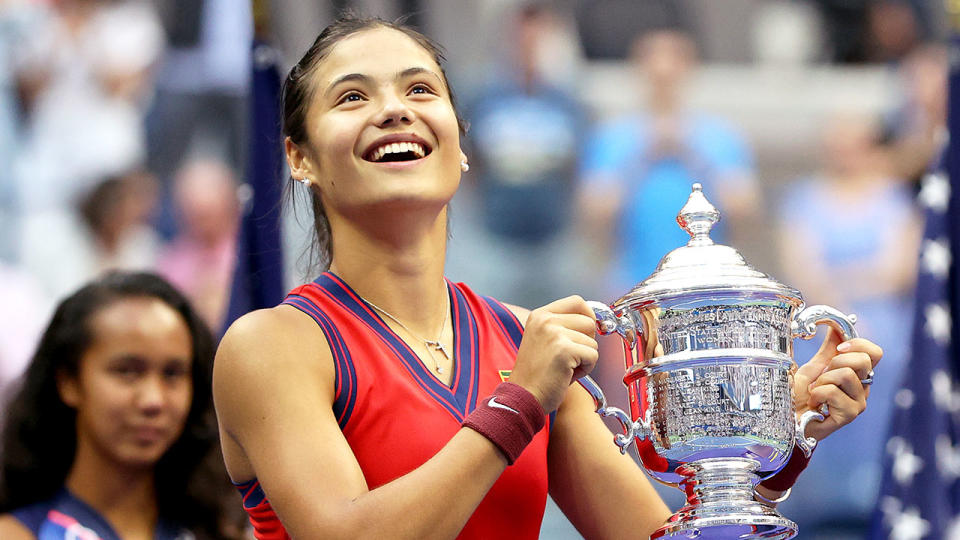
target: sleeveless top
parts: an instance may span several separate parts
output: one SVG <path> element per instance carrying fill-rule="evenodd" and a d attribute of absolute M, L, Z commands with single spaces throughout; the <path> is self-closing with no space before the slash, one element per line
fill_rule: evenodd
<path fill-rule="evenodd" d="M 121 540 L 108 521 L 93 508 L 63 488 L 53 497 L 47 500 L 14 510 L 11 514 L 40 540 Z M 188 531 L 173 526 L 161 519 L 156 528 L 154 540 L 192 540 L 195 536 Z"/>
<path fill-rule="evenodd" d="M 372 490 L 414 470 L 434 455 L 457 433 L 464 418 L 510 374 L 524 329 L 516 317 L 497 300 L 477 295 L 464 284 L 446 281 L 455 331 L 452 386 L 440 382 L 407 345 L 362 298 L 335 274 L 328 272 L 313 282 L 293 289 L 283 302 L 311 316 L 323 331 L 332 352 L 335 369 L 334 415 L 362 470 L 368 486 Z M 504 470 L 461 531 L 459 538 L 538 538 L 547 495 L 547 458 L 549 428 L 540 431 L 513 465 Z M 289 538 L 256 478 L 237 485 L 258 540 L 276 540 Z M 552 413 L 547 425 L 552 425 Z"/>

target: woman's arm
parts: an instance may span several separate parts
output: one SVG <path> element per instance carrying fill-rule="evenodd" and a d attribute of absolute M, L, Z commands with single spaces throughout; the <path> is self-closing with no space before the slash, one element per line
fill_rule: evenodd
<path fill-rule="evenodd" d="M 595 410 L 595 404 L 584 388 L 572 381 L 559 408 L 549 437 L 548 460 L 549 490 L 556 503 L 581 534 L 588 538 L 646 537 L 661 526 L 671 513 L 637 463 L 627 455 L 622 455 L 613 441 L 613 436 Z M 525 326 L 531 312 L 517 306 L 507 305 Z"/>
<path fill-rule="evenodd" d="M 613 441 L 613 436 L 596 412 L 593 400 L 579 384 L 571 386 L 563 403 L 559 409 L 551 432 L 548 452 L 550 493 L 560 508 L 581 534 L 587 538 L 645 538 L 662 526 L 671 513 L 637 463 L 628 455 L 622 455 Z"/>
<path fill-rule="evenodd" d="M 10 514 L 4 514 L 0 516 L 0 538 L 7 540 L 35 540 L 33 533 L 16 518 Z"/>
<path fill-rule="evenodd" d="M 362 472 L 334 416 L 333 359 L 322 334 L 290 308 L 282 307 L 246 316 L 233 325 L 224 338 L 217 354 L 214 372 L 214 396 L 221 428 L 239 445 L 289 534 L 294 537 L 356 538 L 375 537 L 410 538 L 455 536 L 505 467 L 507 461 L 487 439 L 472 430 L 462 428 L 439 453 L 418 469 L 373 491 L 369 491 Z"/>
<path fill-rule="evenodd" d="M 369 490 L 361 470 L 332 413 L 334 374 L 332 357 L 327 344 L 311 319 L 290 307 L 284 306 L 247 315 L 232 326 L 221 343 L 214 367 L 214 397 L 222 433 L 245 458 L 253 469 L 246 471 L 228 461 L 228 469 L 235 480 L 246 480 L 255 474 L 288 532 L 294 537 L 359 538 L 449 538 L 457 535 L 506 465 L 506 459 L 489 439 L 470 429 L 463 427 L 439 453 L 410 473 L 376 489 Z M 573 313 L 580 305 L 567 298 L 535 311 L 518 355 L 519 381 L 550 411 L 560 400 L 566 387 L 555 382 L 565 380 L 567 385 L 581 364 L 592 366 L 589 350 L 574 334 L 595 323 L 585 313 Z"/>

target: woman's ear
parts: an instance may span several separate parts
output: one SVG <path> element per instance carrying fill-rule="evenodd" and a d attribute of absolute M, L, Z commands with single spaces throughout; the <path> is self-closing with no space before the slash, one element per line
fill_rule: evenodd
<path fill-rule="evenodd" d="M 63 370 L 58 370 L 56 374 L 56 384 L 59 396 L 62 402 L 71 408 L 75 408 L 79 405 L 80 397 L 79 382 L 76 376 L 68 373 Z"/>
<path fill-rule="evenodd" d="M 312 167 L 312 162 L 303 150 L 290 137 L 286 137 L 284 143 L 286 158 L 291 175 L 293 179 L 309 185 L 314 181 Z"/>

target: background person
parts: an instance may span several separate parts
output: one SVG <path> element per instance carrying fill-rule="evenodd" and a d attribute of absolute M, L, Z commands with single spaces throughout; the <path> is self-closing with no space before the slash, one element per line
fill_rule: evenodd
<path fill-rule="evenodd" d="M 240 531 L 225 512 L 223 493 L 230 490 L 219 461 L 210 405 L 210 367 L 213 337 L 183 296 L 164 281 L 151 274 L 112 273 L 81 288 L 59 304 L 42 338 L 20 388 L 7 410 L 0 463 L 0 536 L 6 540 L 37 538 L 83 537 L 90 532 L 105 540 L 124 538 L 175 539 L 188 530 L 199 538 L 222 538 Z"/>
<path fill-rule="evenodd" d="M 449 272 L 496 297 L 520 305 L 541 305 L 575 287 L 577 248 L 569 218 L 573 206 L 577 169 L 587 123 L 586 112 L 571 93 L 572 85 L 549 72 L 565 63 L 564 50 L 555 46 L 557 42 L 576 48 L 575 34 L 569 35 L 561 14 L 544 4 L 529 4 L 506 15 L 508 22 L 498 44 L 503 50 L 498 66 L 488 71 L 482 88 L 468 106 L 471 175 L 459 195 L 473 195 L 474 200 L 455 205 L 453 232 L 471 250 L 484 251 L 484 257 L 460 257 L 453 252 L 448 260 Z M 460 213 L 476 209 L 476 224 L 459 224 Z M 482 234 L 468 237 L 470 226 Z M 479 242 L 490 247 L 478 247 Z"/>
<path fill-rule="evenodd" d="M 584 149 L 579 196 L 584 222 L 584 232 L 594 250 L 597 266 L 608 270 L 601 296 L 620 295 L 651 274 L 663 255 L 688 241 L 687 234 L 675 224 L 676 213 L 686 201 L 693 183 L 698 181 L 723 210 L 724 219 L 714 229 L 713 237 L 716 242 L 728 244 L 729 229 L 750 221 L 759 197 L 753 174 L 753 153 L 742 135 L 725 120 L 691 109 L 685 96 L 686 86 L 697 65 L 697 52 L 693 40 L 681 30 L 666 29 L 652 31 L 637 38 L 631 51 L 631 61 L 645 82 L 642 110 L 604 122 L 592 134 Z"/>
<path fill-rule="evenodd" d="M 210 158 L 196 158 L 186 163 L 178 172 L 174 181 L 173 196 L 179 229 L 177 235 L 158 253 L 157 271 L 185 294 L 211 328 L 222 328 L 229 298 L 231 281 L 236 257 L 236 239 L 240 208 L 237 192 L 237 181 L 231 168 L 221 160 Z"/>
<path fill-rule="evenodd" d="M 802 291 L 808 304 L 825 303 L 858 315 L 857 330 L 864 335 L 878 336 L 876 342 L 884 348 L 884 375 L 871 387 L 871 407 L 858 422 L 831 439 L 816 451 L 820 455 L 807 472 L 814 476 L 837 479 L 833 490 L 812 489 L 809 485 L 798 486 L 786 507 L 796 507 L 795 513 L 812 504 L 823 504 L 815 518 L 811 516 L 808 529 L 829 537 L 847 530 L 866 530 L 880 484 L 885 431 L 880 427 L 888 425 L 909 351 L 904 335 L 904 320 L 911 311 L 910 297 L 916 270 L 915 255 L 919 250 L 919 219 L 908 184 L 894 174 L 888 146 L 881 144 L 879 121 L 869 115 L 835 114 L 823 131 L 823 169 L 793 183 L 783 195 L 779 205 L 780 258 L 785 280 Z M 812 353 L 818 345 L 812 341 L 797 341 L 794 352 L 800 359 Z"/>

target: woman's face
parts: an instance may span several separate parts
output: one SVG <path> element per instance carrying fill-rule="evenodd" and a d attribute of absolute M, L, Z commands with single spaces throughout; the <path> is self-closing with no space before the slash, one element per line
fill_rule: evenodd
<path fill-rule="evenodd" d="M 124 467 L 152 467 L 182 433 L 192 400 L 192 344 L 190 332 L 181 315 L 165 303 L 155 298 L 142 297 L 118 300 L 95 313 L 90 322 L 94 340 L 80 359 L 77 376 L 61 376 L 58 383 L 62 401 L 76 410 L 76 422 L 78 451 L 92 451 L 103 458 Z"/>
<path fill-rule="evenodd" d="M 447 203 L 456 190 L 460 176 L 460 161 L 465 158 L 460 148 L 458 122 L 440 68 L 428 51 L 404 33 L 390 28 L 378 27 L 353 34 L 336 44 L 312 75 L 313 97 L 307 112 L 308 142 L 300 147 L 302 159 L 291 158 L 291 168 L 296 178 L 306 177 L 320 187 L 328 211 L 346 214 L 352 211 L 369 211 L 371 204 L 396 203 Z"/>

